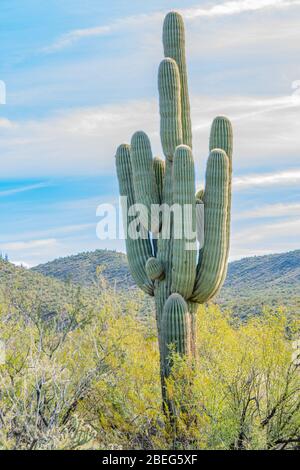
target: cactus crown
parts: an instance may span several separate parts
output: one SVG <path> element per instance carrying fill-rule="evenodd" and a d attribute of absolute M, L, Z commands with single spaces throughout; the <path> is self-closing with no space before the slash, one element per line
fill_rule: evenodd
<path fill-rule="evenodd" d="M 158 328 L 163 374 L 167 376 L 166 345 L 173 342 L 178 353 L 187 354 L 193 350 L 195 305 L 209 300 L 217 293 L 225 279 L 229 244 L 231 194 L 232 152 L 232 130 L 230 122 L 226 117 L 220 116 L 214 119 L 211 130 L 209 146 L 210 153 L 207 164 L 205 189 L 196 193 L 194 164 L 192 152 L 192 133 L 185 52 L 185 36 L 183 19 L 177 12 L 170 12 L 165 19 L 163 29 L 164 58 L 159 66 L 158 77 L 161 143 L 165 157 L 165 162 L 158 158 L 153 159 L 150 142 L 145 132 L 136 132 L 132 138 L 131 146 L 122 145 L 117 149 L 116 162 L 121 196 L 127 196 L 129 206 L 135 203 L 141 204 L 147 209 L 139 218 L 139 231 L 144 236 L 133 239 L 127 236 L 126 243 L 129 265 L 137 285 L 147 293 L 155 296 Z M 166 219 L 164 211 L 155 213 L 149 221 L 150 208 L 161 204 L 171 206 L 175 204 L 179 208 L 189 207 L 189 214 L 178 222 L 174 215 L 167 218 L 172 228 L 171 237 L 166 239 L 162 236 Z M 196 237 L 187 237 L 186 233 L 194 233 L 196 229 L 205 233 L 198 253 Z M 125 228 L 129 227 L 132 217 L 125 213 Z M 181 229 L 182 236 L 178 238 L 174 235 L 177 229 Z"/>

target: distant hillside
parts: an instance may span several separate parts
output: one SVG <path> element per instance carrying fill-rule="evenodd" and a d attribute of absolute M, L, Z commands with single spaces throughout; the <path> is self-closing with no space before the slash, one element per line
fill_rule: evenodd
<path fill-rule="evenodd" d="M 107 281 L 111 287 L 122 288 L 134 287 L 134 283 L 128 270 L 127 258 L 125 254 L 108 250 L 97 250 L 93 252 L 85 252 L 75 255 L 55 260 L 32 268 L 32 271 L 64 281 L 67 281 L 84 286 L 91 286 L 97 283 L 97 268 L 100 268 L 101 274 Z"/>
<path fill-rule="evenodd" d="M 40 274 L 4 261 L 0 259 L 0 303 L 5 302 L 10 308 L 11 314 L 15 309 L 23 312 L 25 316 L 27 315 L 35 315 L 40 318 L 48 319 L 57 316 L 62 319 L 66 317 L 79 306 L 84 311 L 88 311 L 89 306 L 94 296 L 91 295 L 91 289 L 87 289 L 44 276 Z"/>
<path fill-rule="evenodd" d="M 227 279 L 218 297 L 218 303 L 232 308 L 236 313 L 240 315 L 252 313 L 257 313 L 265 304 L 270 306 L 277 305 L 288 306 L 292 313 L 300 313 L 300 250 L 291 251 L 291 252 L 246 258 L 229 264 Z"/>
<path fill-rule="evenodd" d="M 248 288 L 261 288 L 263 282 L 263 287 L 282 287 L 283 285 L 290 286 L 294 285 L 299 287 L 300 283 L 300 250 L 291 251 L 291 252 L 246 258 L 233 262 L 229 264 L 228 275 L 224 286 L 237 288 L 244 287 L 246 282 Z"/>
<path fill-rule="evenodd" d="M 300 313 L 300 250 L 285 253 L 246 258 L 229 264 L 227 279 L 217 299 L 222 306 L 231 308 L 239 316 L 258 313 L 264 305 L 275 306 L 281 305 L 288 306 L 292 313 Z M 33 271 L 65 281 L 69 280 L 83 286 L 93 286 L 97 281 L 97 267 L 101 266 L 101 274 L 111 286 L 115 286 L 118 289 L 134 288 L 134 283 L 129 273 L 125 254 L 107 250 L 98 250 L 93 252 L 82 253 L 77 255 L 58 259 L 31 269 Z"/>

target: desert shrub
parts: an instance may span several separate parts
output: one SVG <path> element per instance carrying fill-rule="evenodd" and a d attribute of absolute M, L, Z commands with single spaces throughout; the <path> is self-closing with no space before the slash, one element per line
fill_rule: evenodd
<path fill-rule="evenodd" d="M 41 314 L 37 294 L 16 299 L 16 289 L 12 291 L 14 298 L 10 298 L 8 291 L 0 301 L 0 338 L 5 346 L 6 360 L 0 367 L 0 449 L 163 449 L 181 448 L 226 449 L 265 449 L 298 448 L 300 436 L 299 363 L 292 346 L 299 330 L 296 321 L 287 320 L 283 310 L 265 311 L 259 316 L 241 323 L 214 305 L 200 308 L 197 319 L 197 362 L 193 367 L 183 359 L 175 356 L 173 372 L 168 382 L 169 394 L 174 403 L 176 420 L 171 422 L 162 411 L 157 341 L 154 318 L 149 305 L 140 294 L 130 295 L 120 294 L 102 287 L 96 303 L 92 308 L 77 290 L 65 302 L 60 314 L 48 315 Z"/>
<path fill-rule="evenodd" d="M 214 306 L 199 309 L 198 318 L 197 364 L 193 370 L 179 358 L 175 361 L 175 368 L 168 384 L 175 403 L 182 403 L 182 396 L 185 404 L 184 410 L 180 412 L 176 431 L 179 444 L 214 449 L 267 449 L 298 448 L 300 440 L 300 383 L 299 370 L 300 362 L 293 348 L 293 338 L 297 337 L 298 326 L 296 320 L 292 325 L 280 308 L 274 313 L 265 310 L 261 316 L 251 318 L 247 323 L 232 324 L 232 318 Z M 191 383 L 191 387 L 186 386 L 187 379 Z"/>

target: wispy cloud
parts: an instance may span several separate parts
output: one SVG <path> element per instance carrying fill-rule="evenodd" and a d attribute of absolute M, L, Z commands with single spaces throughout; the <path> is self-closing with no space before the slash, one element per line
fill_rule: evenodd
<path fill-rule="evenodd" d="M 145 15 L 145 14 L 121 18 L 104 25 L 94 26 L 96 27 L 78 29 L 70 31 L 60 37 L 52 44 L 44 48 L 43 51 L 51 53 L 72 45 L 82 39 L 89 37 L 93 37 L 107 35 L 119 30 L 126 28 L 131 28 L 142 25 L 146 22 L 150 22 L 161 21 L 166 12 L 155 12 Z M 229 1 L 210 6 L 206 8 L 196 7 L 185 9 L 178 9 L 187 20 L 192 20 L 200 17 L 211 18 L 222 16 L 229 16 L 249 12 L 258 11 L 267 8 L 285 8 L 300 5 L 300 0 L 238 0 L 234 1 Z"/>
<path fill-rule="evenodd" d="M 32 266 L 28 263 L 16 260 L 12 261 L 10 260 L 15 266 L 22 267 L 28 269 L 30 269 Z"/>
<path fill-rule="evenodd" d="M 282 218 L 293 217 L 297 216 L 300 217 L 300 203 L 278 203 L 274 204 L 268 204 L 257 207 L 251 210 L 239 212 L 233 215 L 234 220 L 243 220 L 260 218 L 264 219 L 273 218 Z"/>
<path fill-rule="evenodd" d="M 250 175 L 239 177 L 234 178 L 233 183 L 235 189 L 238 190 L 248 189 L 253 187 L 264 186 L 278 186 L 298 184 L 300 183 L 300 170 L 298 169 L 293 170 L 263 174 Z"/>
<path fill-rule="evenodd" d="M 105 201 L 105 204 L 117 205 L 119 201 L 119 196 L 117 195 L 113 197 L 106 197 L 108 196 L 103 197 L 103 195 L 100 195 L 82 199 L 77 199 L 55 203 L 55 207 L 59 208 L 60 210 L 71 211 L 76 210 L 74 211 L 81 210 L 91 210 L 95 213 L 97 206 Z"/>
<path fill-rule="evenodd" d="M 156 100 L 140 100 L 120 104 L 78 109 L 58 114 L 47 119 L 17 122 L 15 127 L 1 131 L 0 150 L 3 161 L 1 171 L 2 177 L 24 176 L 41 178 L 61 175 L 91 175 L 114 171 L 114 158 L 116 147 L 120 142 L 128 142 L 137 129 L 144 129 L 151 138 L 154 153 L 162 156 L 159 135 L 159 116 Z M 209 128 L 213 117 L 219 114 L 227 114 L 234 123 L 235 147 L 235 171 L 246 170 L 249 174 L 252 169 L 260 165 L 270 166 L 271 159 L 274 170 L 278 164 L 282 168 L 282 159 L 284 154 L 285 165 L 296 169 L 277 174 L 253 175 L 236 178 L 235 183 L 237 190 L 254 185 L 273 184 L 278 181 L 282 184 L 299 181 L 299 141 L 300 123 L 298 118 L 300 106 L 300 96 L 274 97 L 242 97 L 230 96 L 226 97 L 192 96 L 195 159 L 197 164 L 207 155 Z"/>
<path fill-rule="evenodd" d="M 43 188 L 49 187 L 51 184 L 47 182 L 40 182 L 42 183 L 38 183 L 30 185 L 22 186 L 10 189 L 4 190 L 5 191 L 0 191 L 0 197 L 4 197 L 14 195 L 20 193 L 31 191 Z"/>
<path fill-rule="evenodd" d="M 300 95 L 291 93 L 291 95 L 271 97 L 263 97 L 259 98 L 253 97 L 231 97 L 223 100 L 222 106 L 225 106 L 230 114 L 232 122 L 242 121 L 252 119 L 260 116 L 266 114 L 282 110 L 287 110 L 295 108 L 300 108 Z M 199 124 L 195 123 L 192 129 L 196 132 L 211 126 L 211 120 L 204 120 Z M 218 101 L 211 101 L 208 105 L 208 109 L 211 111 L 214 105 L 218 105 Z"/>
<path fill-rule="evenodd" d="M 154 102 L 141 101 L 108 106 L 78 109 L 58 114 L 47 119 L 18 122 L 14 128 L 3 131 L 0 141 L 0 150 L 3 160 L 3 165 L 1 170 L 2 178 L 5 173 L 4 167 L 8 170 L 10 178 L 17 174 L 30 177 L 36 175 L 73 175 L 84 174 L 89 175 L 114 169 L 114 158 L 116 147 L 121 141 L 128 141 L 135 130 L 143 126 L 150 133 L 159 128 L 158 115 Z M 118 138 L 116 142 L 116 131 Z"/>
<path fill-rule="evenodd" d="M 28 241 L 19 241 L 7 243 L 4 243 L 0 245 L 0 250 L 21 251 L 30 250 L 39 248 L 47 248 L 55 246 L 57 244 L 57 240 L 53 238 L 51 239 L 32 240 Z"/>
<path fill-rule="evenodd" d="M 261 240 L 274 241 L 274 234 L 275 232 L 278 238 L 283 237 L 289 236 L 299 240 L 300 232 L 300 218 L 294 218 L 294 219 L 282 221 L 278 221 L 273 223 L 260 225 L 258 226 L 251 225 L 251 227 L 247 229 L 237 232 L 233 237 L 232 243 L 240 242 L 245 243 L 245 242 L 250 243 L 261 241 Z"/>
<path fill-rule="evenodd" d="M 9 120 L 5 118 L 0 117 L 0 129 L 1 127 L 4 128 L 9 128 L 13 127 L 13 123 Z"/>
<path fill-rule="evenodd" d="M 54 240 L 50 237 L 55 237 L 56 240 L 59 236 L 63 236 L 73 234 L 77 234 L 84 231 L 91 229 L 96 228 L 96 220 L 95 223 L 77 224 L 72 224 L 63 226 L 53 227 L 52 228 L 48 227 L 43 230 L 35 231 L 30 231 L 16 234 L 6 235 L 6 241 L 0 245 L 6 247 L 15 245 L 13 243 L 20 243 L 13 240 L 22 238 L 23 242 L 21 243 L 29 244 L 33 243 L 30 241 L 37 238 L 43 240 Z M 9 249 L 14 249 L 13 247 Z M 95 206 L 96 209 L 96 203 Z"/>
<path fill-rule="evenodd" d="M 118 19 L 106 25 L 101 25 L 89 28 L 76 29 L 68 32 L 60 37 L 52 45 L 43 48 L 43 51 L 47 53 L 51 53 L 72 45 L 82 39 L 90 37 L 97 37 L 107 35 L 117 31 L 143 25 L 146 22 L 150 22 L 162 20 L 164 13 L 156 12 L 148 15 L 144 14 L 134 16 L 130 16 Z"/>
<path fill-rule="evenodd" d="M 252 256 L 261 254 L 265 254 L 277 252 L 285 252 L 289 250 L 299 249 L 300 225 L 300 219 L 298 216 L 297 218 L 282 220 L 271 223 L 264 223 L 251 224 L 251 226 L 245 229 L 233 230 L 231 240 L 231 260 L 247 256 Z"/>
<path fill-rule="evenodd" d="M 205 17 L 207 18 L 219 16 L 236 15 L 241 13 L 254 11 L 261 10 L 267 8 L 286 8 L 292 6 L 299 5 L 300 3 L 298 0 L 240 0 L 238 1 L 229 1 L 224 3 L 218 4 L 206 9 L 204 8 L 197 8 L 197 7 L 185 10 L 181 10 L 183 15 L 188 19 L 192 19 L 200 17 Z"/>

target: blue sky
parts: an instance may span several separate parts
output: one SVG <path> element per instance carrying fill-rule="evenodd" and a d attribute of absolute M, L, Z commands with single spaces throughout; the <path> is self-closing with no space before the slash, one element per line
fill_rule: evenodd
<path fill-rule="evenodd" d="M 0 61 L 0 80 L 4 81 L 7 89 L 6 104 L 0 106 L 0 204 L 1 218 L 0 251 L 7 253 L 12 261 L 33 265 L 64 255 L 100 248 L 125 249 L 119 240 L 101 241 L 96 238 L 96 209 L 99 204 L 117 202 L 118 193 L 114 164 L 115 148 L 119 143 L 129 141 L 133 132 L 141 128 L 150 135 L 155 154 L 162 155 L 158 134 L 157 69 L 162 56 L 161 35 L 163 16 L 169 9 L 180 9 L 185 19 L 187 33 L 187 52 L 194 135 L 194 153 L 199 183 L 203 180 L 207 151 L 210 122 L 216 114 L 225 114 L 232 119 L 235 135 L 234 160 L 234 185 L 231 259 L 299 248 L 300 224 L 300 86 L 299 42 L 300 0 L 139 1 L 51 0 L 44 2 L 37 0 L 1 0 Z"/>

